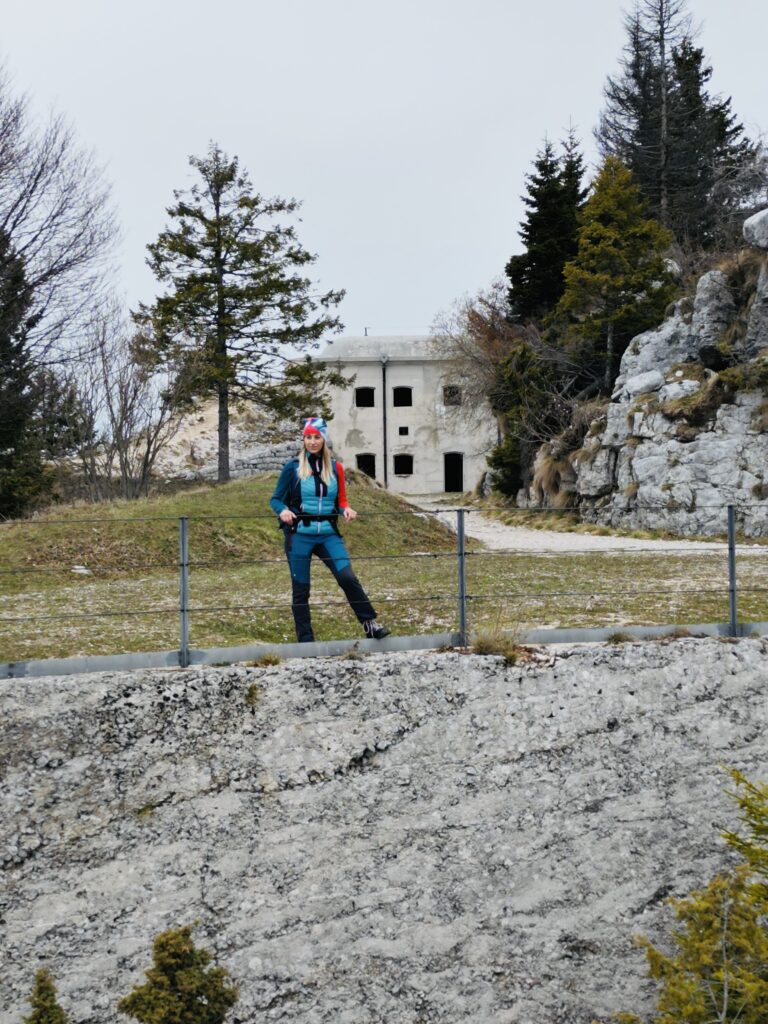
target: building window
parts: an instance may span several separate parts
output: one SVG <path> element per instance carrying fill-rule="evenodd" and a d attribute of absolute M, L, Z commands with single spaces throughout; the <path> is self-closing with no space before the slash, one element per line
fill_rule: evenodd
<path fill-rule="evenodd" d="M 355 389 L 355 405 L 359 408 L 369 408 L 374 407 L 374 393 L 375 389 L 372 387 L 360 387 Z"/>
<path fill-rule="evenodd" d="M 446 406 L 460 406 L 462 403 L 462 395 L 461 388 L 456 385 L 448 385 L 443 388 L 443 404 Z"/>
<path fill-rule="evenodd" d="M 408 436 L 409 434 L 409 427 L 407 426 L 399 426 L 398 431 L 400 436 Z"/>
<path fill-rule="evenodd" d="M 413 456 L 408 454 L 398 454 L 394 456 L 394 473 L 397 475 L 413 475 Z"/>
<path fill-rule="evenodd" d="M 393 387 L 393 407 L 408 407 L 412 406 L 412 388 L 404 386 Z"/>
<path fill-rule="evenodd" d="M 356 455 L 356 465 L 358 470 L 370 477 L 375 479 L 376 465 L 376 459 L 375 454 L 367 453 L 361 453 Z"/>

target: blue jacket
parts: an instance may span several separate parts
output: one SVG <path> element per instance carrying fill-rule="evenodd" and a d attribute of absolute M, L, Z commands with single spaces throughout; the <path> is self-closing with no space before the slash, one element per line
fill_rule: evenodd
<path fill-rule="evenodd" d="M 337 479 L 336 494 L 332 512 L 318 515 L 311 509 L 306 510 L 307 514 L 303 516 L 302 483 L 298 475 L 299 458 L 294 458 L 284 465 L 270 501 L 270 506 L 277 516 L 286 508 L 290 509 L 297 517 L 292 526 L 279 521 L 280 528 L 285 532 L 296 532 L 299 526 L 310 527 L 313 522 L 319 526 L 327 522 L 335 533 L 339 534 L 338 525 L 338 516 L 341 510 L 338 501 L 339 491 L 336 459 L 332 459 L 332 470 Z"/>

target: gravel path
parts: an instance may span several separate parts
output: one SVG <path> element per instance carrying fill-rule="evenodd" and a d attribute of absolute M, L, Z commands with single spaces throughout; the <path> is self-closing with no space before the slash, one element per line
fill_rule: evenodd
<path fill-rule="evenodd" d="M 499 522 L 489 515 L 473 510 L 466 510 L 465 529 L 467 535 L 482 542 L 491 550 L 562 553 L 566 551 L 577 553 L 595 551 L 692 551 L 724 555 L 726 546 L 723 540 L 703 541 L 642 539 L 614 535 L 601 536 L 578 532 L 563 532 L 510 526 Z M 450 497 L 437 498 L 433 495 L 401 495 L 410 503 L 421 510 L 438 513 L 438 518 L 454 530 L 456 529 L 456 512 L 450 508 Z M 768 552 L 768 548 L 754 544 L 737 545 L 737 553 L 759 554 Z"/>

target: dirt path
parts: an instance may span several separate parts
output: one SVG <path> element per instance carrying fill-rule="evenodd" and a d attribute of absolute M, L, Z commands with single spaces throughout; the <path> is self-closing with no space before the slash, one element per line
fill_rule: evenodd
<path fill-rule="evenodd" d="M 466 510 L 465 529 L 467 535 L 485 544 L 488 549 L 533 552 L 547 552 L 634 551 L 694 551 L 704 553 L 725 554 L 726 546 L 723 540 L 704 541 L 643 539 L 620 536 L 600 536 L 584 533 L 533 529 L 510 526 L 499 522 L 490 516 L 474 510 Z M 402 495 L 406 500 L 419 509 L 438 513 L 438 518 L 454 530 L 456 529 L 456 513 L 450 506 L 450 496 L 436 498 L 435 495 Z M 743 554 L 768 554 L 768 548 L 754 544 L 737 545 L 737 552 Z"/>

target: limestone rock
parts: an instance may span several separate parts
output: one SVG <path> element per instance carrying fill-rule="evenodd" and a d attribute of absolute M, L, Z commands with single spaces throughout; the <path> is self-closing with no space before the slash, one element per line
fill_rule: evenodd
<path fill-rule="evenodd" d="M 726 275 L 720 271 L 714 270 L 702 275 L 697 284 L 692 321 L 692 330 L 696 345 L 697 351 L 716 345 L 725 330 L 733 320 L 736 312 L 735 301 L 729 288 Z"/>
<path fill-rule="evenodd" d="M 115 1002 L 142 979 L 158 931 L 197 919 L 196 941 L 210 948 L 242 988 L 232 1021 L 289 1020 L 298 1024 L 356 1024 L 360 1021 L 589 1024 L 625 1009 L 650 1015 L 653 997 L 636 933 L 660 943 L 674 923 L 666 897 L 701 887 L 729 861 L 720 831 L 737 823 L 720 764 L 737 764 L 748 776 L 759 777 L 768 756 L 768 643 L 685 641 L 565 649 L 548 665 L 505 666 L 500 659 L 450 654 L 381 654 L 357 662 L 316 659 L 259 669 L 231 668 L 4 681 L 0 837 L 5 869 L 0 930 L 4 958 L 0 989 L 0 1024 L 21 1021 L 36 964 L 45 963 L 57 978 L 60 1003 L 78 1022 L 120 1024 Z"/>
<path fill-rule="evenodd" d="M 658 400 L 663 402 L 688 396 L 695 393 L 700 390 L 702 384 L 698 381 L 689 379 L 684 379 L 680 380 L 674 380 L 664 385 L 659 391 Z"/>
<path fill-rule="evenodd" d="M 743 342 L 743 354 L 746 359 L 753 358 L 762 351 L 768 349 L 768 262 L 764 262 L 758 280 L 755 296 L 750 310 L 746 333 Z"/>
<path fill-rule="evenodd" d="M 577 490 L 582 497 L 598 497 L 611 493 L 614 487 L 615 472 L 617 457 L 616 449 L 601 447 L 594 458 L 583 460 L 578 463 Z"/>
<path fill-rule="evenodd" d="M 653 369 L 633 376 L 628 379 L 624 386 L 626 393 L 630 396 L 634 396 L 657 391 L 664 385 L 665 381 L 664 375 L 658 370 Z"/>
<path fill-rule="evenodd" d="M 638 374 L 653 370 L 664 372 L 675 363 L 687 361 L 695 357 L 698 349 L 692 336 L 691 325 L 686 322 L 681 305 L 677 304 L 672 315 L 657 328 L 641 334 L 634 338 L 623 355 L 620 366 L 620 375 L 616 382 L 615 396 L 621 395 L 625 381 Z"/>
<path fill-rule="evenodd" d="M 764 209 L 747 219 L 743 226 L 743 231 L 744 237 L 748 244 L 764 249 L 768 250 L 768 209 Z"/>

